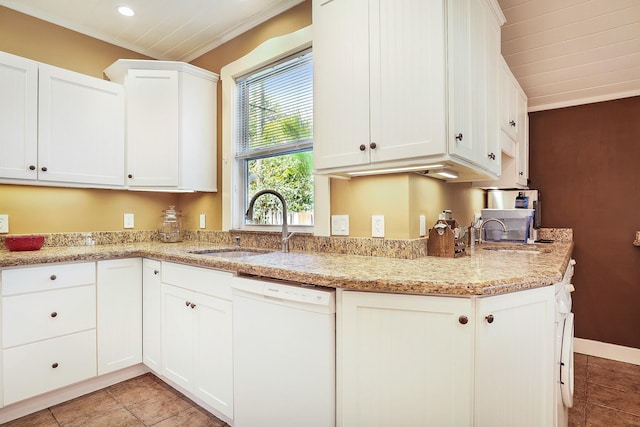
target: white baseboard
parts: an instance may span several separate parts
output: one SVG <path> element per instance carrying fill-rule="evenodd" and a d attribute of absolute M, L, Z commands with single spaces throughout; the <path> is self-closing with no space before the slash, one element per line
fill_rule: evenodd
<path fill-rule="evenodd" d="M 585 339 L 578 338 L 574 338 L 574 352 L 587 355 L 604 358 L 637 365 L 640 365 L 640 349 Z"/>

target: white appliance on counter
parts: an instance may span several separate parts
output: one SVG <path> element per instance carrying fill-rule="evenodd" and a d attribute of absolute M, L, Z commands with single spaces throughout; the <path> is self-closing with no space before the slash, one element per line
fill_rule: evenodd
<path fill-rule="evenodd" d="M 569 410 L 573 405 L 574 377 L 574 356 L 573 349 L 574 327 L 574 316 L 571 311 L 572 303 L 571 292 L 575 291 L 571 281 L 574 271 L 575 260 L 571 259 L 565 273 L 562 281 L 555 284 L 556 305 L 555 332 L 555 370 L 554 402 L 556 415 L 554 419 L 556 422 L 555 427 L 568 427 Z"/>
<path fill-rule="evenodd" d="M 233 310 L 234 394 L 234 427 L 335 427 L 335 312 L 335 290 L 306 286 L 261 278 L 236 276 L 232 284 Z"/>

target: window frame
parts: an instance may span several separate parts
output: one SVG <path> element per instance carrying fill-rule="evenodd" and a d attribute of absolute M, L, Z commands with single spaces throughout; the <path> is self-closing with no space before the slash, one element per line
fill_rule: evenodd
<path fill-rule="evenodd" d="M 244 185 L 244 170 L 236 160 L 234 151 L 236 138 L 235 118 L 237 94 L 236 79 L 246 75 L 306 49 L 312 47 L 312 30 L 310 25 L 293 33 L 267 40 L 245 56 L 221 68 L 222 94 L 222 230 L 227 231 L 234 229 L 253 230 L 281 231 L 281 225 L 244 225 L 244 200 L 241 196 L 241 185 Z M 293 226 L 291 230 L 306 232 L 312 232 L 316 235 L 329 236 L 329 177 L 315 175 L 314 180 L 314 226 Z"/>

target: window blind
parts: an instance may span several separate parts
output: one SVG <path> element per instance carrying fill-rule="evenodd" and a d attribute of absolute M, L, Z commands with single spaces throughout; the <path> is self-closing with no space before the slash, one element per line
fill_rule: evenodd
<path fill-rule="evenodd" d="M 313 74 L 311 50 L 306 50 L 268 67 L 257 71 L 236 80 L 238 99 L 236 117 L 237 140 L 235 153 L 237 158 L 266 156 L 274 152 L 293 152 L 310 148 L 313 143 Z"/>

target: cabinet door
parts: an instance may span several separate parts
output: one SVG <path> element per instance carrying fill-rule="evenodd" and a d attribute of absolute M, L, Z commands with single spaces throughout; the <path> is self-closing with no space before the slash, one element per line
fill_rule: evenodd
<path fill-rule="evenodd" d="M 526 95 L 518 85 L 517 108 L 517 122 L 519 123 L 517 128 L 516 167 L 516 176 L 517 184 L 524 187 L 528 186 L 528 172 L 529 150 L 529 126 L 528 113 L 527 108 L 528 100 Z"/>
<path fill-rule="evenodd" d="M 0 154 L 0 178 L 37 179 L 37 106 L 38 80 L 38 63 L 30 60 L 6 53 L 0 51 Z"/>
<path fill-rule="evenodd" d="M 8 348 L 58 336 L 96 328 L 96 290 L 94 285 L 81 286 L 40 292 L 9 296 L 2 296 L 2 348 Z"/>
<path fill-rule="evenodd" d="M 156 260 L 144 259 L 143 262 L 143 318 L 142 322 L 143 328 L 143 363 L 157 374 L 161 373 L 162 350 L 161 345 L 161 325 L 162 321 L 161 312 L 161 262 Z"/>
<path fill-rule="evenodd" d="M 467 161 L 495 174 L 500 173 L 500 142 L 498 132 L 499 126 L 497 113 L 498 105 L 498 58 L 500 46 L 500 26 L 492 15 L 485 0 L 472 0 L 463 2 L 448 2 L 448 41 L 449 73 L 448 77 L 450 126 L 449 145 L 450 154 Z"/>
<path fill-rule="evenodd" d="M 484 22 L 484 29 L 486 36 L 486 44 L 485 48 L 486 56 L 485 66 L 486 72 L 485 84 L 486 90 L 486 94 L 484 105 L 478 108 L 485 111 L 484 131 L 486 136 L 486 146 L 483 154 L 485 161 L 484 165 L 487 170 L 497 175 L 501 174 L 501 132 L 499 118 L 499 78 L 501 39 L 500 41 L 501 34 L 500 25 L 496 20 L 486 3 L 483 0 L 482 7 Z"/>
<path fill-rule="evenodd" d="M 98 357 L 98 374 L 100 375 L 140 363 L 142 359 L 142 260 L 138 258 L 114 260 L 99 261 L 97 267 L 97 335 Z"/>
<path fill-rule="evenodd" d="M 368 0 L 346 0 L 322 1 L 314 0 L 312 5 L 314 41 L 313 46 L 314 76 L 314 161 L 316 169 L 323 169 L 364 164 L 369 164 L 370 137 L 369 129 L 369 39 Z"/>
<path fill-rule="evenodd" d="M 174 70 L 139 70 L 133 69 L 128 71 L 125 83 L 127 94 L 127 167 L 128 185 L 135 187 L 174 187 L 178 185 L 178 166 L 180 153 L 178 148 L 179 132 L 179 72 Z"/>
<path fill-rule="evenodd" d="M 343 292 L 338 314 L 338 425 L 346 426 L 471 426 L 472 404 L 473 344 L 474 329 L 471 299 L 390 294 Z M 461 323 L 460 316 L 466 316 L 467 323 Z"/>
<path fill-rule="evenodd" d="M 233 419 L 233 370 L 232 347 L 232 303 L 227 301 L 200 294 L 194 297 L 196 306 L 194 308 L 194 349 L 195 363 L 194 394 L 228 417 Z"/>
<path fill-rule="evenodd" d="M 39 164 L 38 179 L 46 181 L 50 181 L 117 186 L 124 186 L 124 89 L 121 85 L 48 65 L 39 64 L 39 137 L 38 154 Z"/>
<path fill-rule="evenodd" d="M 519 86 L 504 58 L 501 58 L 501 87 L 500 91 L 501 103 L 501 128 L 511 139 L 515 140 L 517 139 L 519 119 L 517 109 Z"/>
<path fill-rule="evenodd" d="M 449 143 L 449 152 L 455 156 L 470 160 L 478 157 L 478 147 L 472 134 L 473 103 L 472 98 L 472 76 L 476 71 L 471 60 L 471 2 L 466 1 L 460 2 L 453 1 L 447 3 L 448 80 L 449 124 L 447 139 Z"/>
<path fill-rule="evenodd" d="M 217 118 L 217 81 L 182 72 L 180 89 L 181 127 L 180 152 L 181 159 L 179 185 L 183 188 L 199 191 L 217 191 L 217 132 L 217 120 L 212 118 Z"/>
<path fill-rule="evenodd" d="M 77 333 L 37 342 L 27 345 L 15 347 L 3 351 L 3 384 L 4 406 L 43 393 L 96 376 L 96 331 L 93 329 Z"/>
<path fill-rule="evenodd" d="M 409 159 L 446 153 L 446 146 L 444 142 L 446 118 L 444 104 L 445 84 L 444 1 L 399 0 L 394 2 L 370 1 L 370 46 L 371 140 L 377 147 L 371 150 L 371 162 L 380 162 L 403 159 Z"/>
<path fill-rule="evenodd" d="M 553 285 L 543 288 L 478 299 L 476 329 L 475 420 L 474 425 L 483 426 L 553 426 L 554 348 L 554 317 L 555 303 Z"/>
<path fill-rule="evenodd" d="M 192 292 L 184 289 L 161 283 L 162 305 L 162 374 L 175 383 L 186 390 L 193 391 L 194 375 L 194 351 L 193 310 L 189 305 L 194 304 Z"/>

